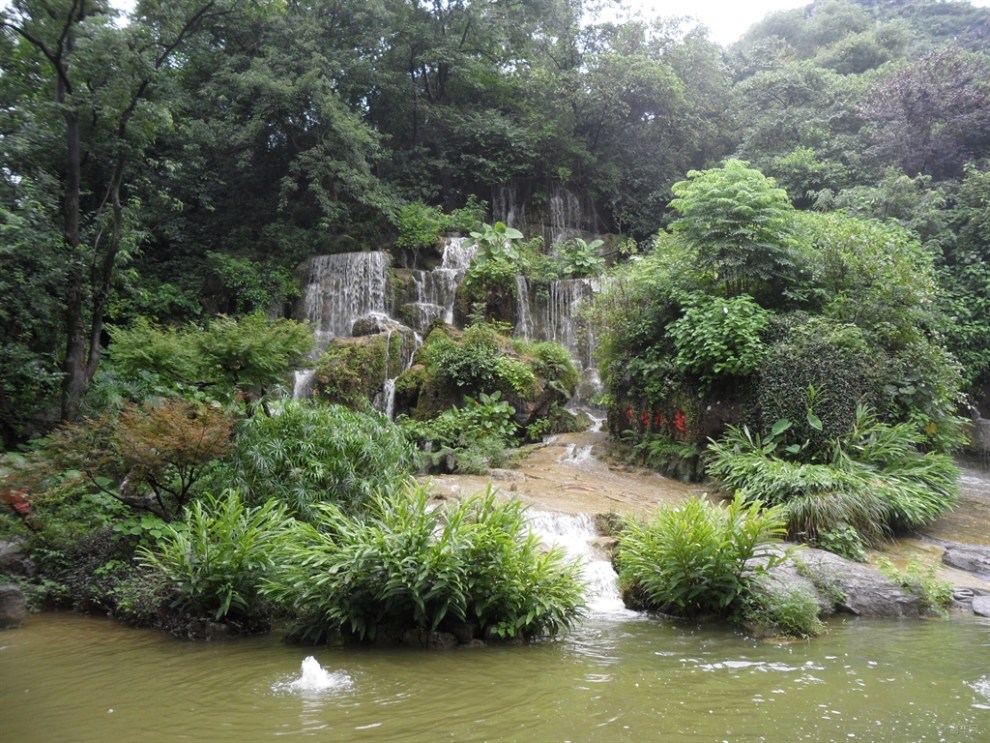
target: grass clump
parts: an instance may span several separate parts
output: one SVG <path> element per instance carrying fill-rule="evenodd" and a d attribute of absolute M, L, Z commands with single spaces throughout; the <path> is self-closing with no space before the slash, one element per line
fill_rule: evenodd
<path fill-rule="evenodd" d="M 557 549 L 545 550 L 526 526 L 523 507 L 518 501 L 499 502 L 492 491 L 440 509 L 431 506 L 425 486 L 415 486 L 389 497 L 375 497 L 365 515 L 349 515 L 333 504 L 319 505 L 319 519 L 302 529 L 302 538 L 290 546 L 280 571 L 265 584 L 264 594 L 297 617 L 291 636 L 319 642 L 336 633 L 355 640 L 372 639 L 408 629 L 437 630 L 454 623 L 470 623 L 483 635 L 506 638 L 552 636 L 582 616 L 583 587 L 579 580 L 579 566 Z"/>
<path fill-rule="evenodd" d="M 838 547 L 840 551 L 857 560 L 864 546 L 876 545 L 893 534 L 925 525 L 952 506 L 957 496 L 958 470 L 948 455 L 932 451 L 920 452 L 924 436 L 910 423 L 891 424 L 880 422 L 866 407 L 858 407 L 855 426 L 847 433 L 833 438 L 827 451 L 785 439 L 789 421 L 779 421 L 768 436 L 752 435 L 746 428 L 731 428 L 721 440 L 710 445 L 708 473 L 725 488 L 741 495 L 746 500 L 779 505 L 786 508 L 788 536 L 825 548 Z"/>
<path fill-rule="evenodd" d="M 750 582 L 781 562 L 783 558 L 779 552 L 767 548 L 768 544 L 778 539 L 784 530 L 784 514 L 781 508 L 762 509 L 762 504 L 737 496 L 728 506 L 713 505 L 704 500 L 692 498 L 679 508 L 664 505 L 648 524 L 630 520 L 619 538 L 617 554 L 620 582 L 624 594 L 641 607 L 684 616 L 710 615 L 728 616 L 736 612 L 740 602 L 748 592 Z M 765 558 L 753 566 L 746 563 L 753 558 Z"/>
<path fill-rule="evenodd" d="M 206 496 L 189 505 L 181 521 L 166 526 L 166 532 L 153 549 L 142 545 L 136 551 L 137 559 L 165 584 L 165 592 L 170 598 L 170 607 L 188 616 L 202 617 L 267 628 L 268 608 L 257 589 L 260 583 L 279 561 L 282 546 L 297 524 L 288 514 L 286 506 L 273 500 L 254 508 L 245 505 L 238 492 L 230 490 L 218 497 Z"/>
<path fill-rule="evenodd" d="M 287 402 L 280 414 L 270 417 L 256 416 L 240 424 L 231 456 L 214 471 L 212 481 L 237 487 L 248 505 L 261 505 L 271 498 L 286 503 L 294 516 L 306 520 L 317 517 L 317 504 L 331 501 L 348 511 L 358 509 L 375 494 L 398 487 L 414 469 L 415 453 L 412 445 L 400 429 L 380 413 L 352 411 L 342 406 Z"/>

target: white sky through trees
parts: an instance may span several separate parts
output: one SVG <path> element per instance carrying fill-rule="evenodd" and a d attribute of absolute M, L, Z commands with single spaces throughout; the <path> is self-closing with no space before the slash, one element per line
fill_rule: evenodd
<path fill-rule="evenodd" d="M 771 12 L 807 6 L 811 0 L 617 0 L 621 7 L 618 13 L 608 10 L 603 16 L 608 18 L 650 21 L 658 17 L 691 16 L 709 29 L 711 40 L 726 46 L 737 40 L 749 27 Z M 112 0 L 112 4 L 119 9 L 126 12 L 133 8 L 135 0 Z M 990 7 L 990 0 L 971 0 L 972 5 L 978 7 Z M 4 8 L 9 0 L 0 0 L 0 8 Z"/>

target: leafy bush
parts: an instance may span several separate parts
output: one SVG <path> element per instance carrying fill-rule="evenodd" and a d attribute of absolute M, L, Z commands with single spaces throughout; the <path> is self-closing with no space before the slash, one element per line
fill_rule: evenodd
<path fill-rule="evenodd" d="M 855 529 L 863 543 L 872 546 L 899 529 L 915 528 L 929 522 L 952 505 L 956 497 L 958 470 L 947 455 L 934 452 L 919 454 L 917 447 L 924 437 L 910 424 L 883 424 L 864 407 L 860 406 L 853 429 L 843 436 L 832 439 L 830 459 L 819 463 L 792 461 L 771 435 L 766 439 L 750 434 L 749 429 L 731 427 L 721 441 L 710 444 L 708 473 L 723 486 L 746 499 L 786 506 L 789 536 L 825 546 L 824 534 L 849 527 Z"/>
<path fill-rule="evenodd" d="M 886 576 L 903 587 L 908 589 L 921 598 L 924 607 L 944 616 L 952 600 L 954 591 L 952 583 L 938 578 L 936 564 L 923 565 L 917 558 L 911 560 L 903 570 L 898 569 L 887 557 L 879 557 L 877 561 L 877 567 Z"/>
<path fill-rule="evenodd" d="M 194 493 L 198 482 L 214 462 L 224 457 L 229 450 L 233 420 L 216 407 L 173 397 L 149 402 L 140 407 L 129 403 L 117 417 L 106 414 L 99 418 L 66 425 L 53 433 L 44 445 L 50 464 L 63 470 L 74 470 L 85 474 L 96 488 L 139 509 L 152 510 L 167 520 L 176 517 Z M 144 504 L 129 497 L 147 495 L 150 491 L 154 504 Z"/>
<path fill-rule="evenodd" d="M 605 261 L 598 252 L 604 241 L 600 239 L 593 240 L 589 243 L 580 238 L 575 238 L 556 247 L 560 274 L 569 278 L 579 278 L 598 275 L 604 271 Z"/>
<path fill-rule="evenodd" d="M 316 641 L 336 631 L 357 639 L 373 639 L 386 632 L 411 628 L 433 630 L 452 622 L 475 623 L 482 632 L 501 637 L 531 637 L 554 634 L 573 623 L 582 613 L 582 594 L 577 563 L 565 561 L 560 549 L 544 550 L 533 533 L 527 533 L 523 507 L 518 501 L 499 502 L 492 491 L 439 509 L 432 507 L 424 485 L 387 497 L 376 497 L 366 515 L 349 515 L 332 505 L 320 505 L 316 525 L 304 527 L 304 538 L 291 543 L 280 571 L 265 585 L 264 593 L 298 617 L 292 635 Z"/>
<path fill-rule="evenodd" d="M 767 543 L 778 538 L 784 531 L 784 512 L 780 507 L 761 511 L 762 503 L 745 501 L 738 495 L 727 507 L 715 505 L 694 497 L 678 508 L 664 504 L 648 524 L 630 520 L 619 537 L 616 559 L 624 592 L 641 598 L 644 607 L 690 616 L 705 614 L 727 615 L 735 610 L 738 602 L 746 595 L 751 580 L 778 564 L 782 558 L 777 552 L 764 548 Z M 747 570 L 746 562 L 755 557 L 765 558 L 758 567 Z"/>
<path fill-rule="evenodd" d="M 207 496 L 197 501 L 187 510 L 181 528 L 170 527 L 155 549 L 139 547 L 137 553 L 140 562 L 160 574 L 172 595 L 171 607 L 189 615 L 250 624 L 265 620 L 268 610 L 257 589 L 260 583 L 279 561 L 282 542 L 291 534 L 295 524 L 284 505 L 271 500 L 256 508 L 246 507 L 237 490 L 231 490 L 216 498 Z"/>
<path fill-rule="evenodd" d="M 481 474 L 492 466 L 500 466 L 504 463 L 507 448 L 516 437 L 517 427 L 513 419 L 515 410 L 496 392 L 491 395 L 481 393 L 476 400 L 466 396 L 462 408 L 447 408 L 437 417 L 427 421 L 402 420 L 401 425 L 411 439 L 417 442 L 428 468 L 472 474 Z"/>
<path fill-rule="evenodd" d="M 793 423 L 790 435 L 793 440 L 810 442 L 808 456 L 827 452 L 830 440 L 849 431 L 855 425 L 857 404 L 864 400 L 874 404 L 881 399 L 879 373 L 863 332 L 854 325 L 836 323 L 825 318 L 812 318 L 788 327 L 784 324 L 783 337 L 769 346 L 759 371 L 756 391 L 758 418 L 755 422 L 760 430 L 769 430 L 777 420 L 786 419 Z M 810 425 L 806 419 L 810 409 L 821 425 L 817 428 Z M 813 390 L 813 399 L 809 399 L 809 390 Z"/>
<path fill-rule="evenodd" d="M 230 402 L 240 394 L 250 402 L 259 400 L 272 387 L 284 383 L 291 370 L 301 366 L 314 341 L 312 332 L 308 326 L 287 319 L 273 320 L 258 313 L 236 318 L 221 316 L 215 318 L 204 328 L 192 325 L 181 328 L 158 328 L 141 317 L 129 327 L 110 327 L 111 344 L 108 351 L 114 369 L 123 379 L 141 381 L 149 395 L 176 394 L 202 397 L 204 388 L 215 401 Z"/>
<path fill-rule="evenodd" d="M 760 336 L 770 319 L 770 313 L 762 308 L 748 295 L 723 298 L 695 294 L 687 300 L 684 315 L 666 328 L 677 352 L 676 363 L 680 368 L 699 377 L 703 383 L 710 384 L 722 376 L 748 376 L 759 367 L 765 349 Z"/>
<path fill-rule="evenodd" d="M 415 453 L 411 445 L 398 427 L 379 413 L 352 411 L 340 406 L 311 405 L 301 402 L 288 402 L 278 415 L 272 417 L 256 416 L 241 423 L 229 460 L 211 474 L 214 483 L 232 486 L 240 490 L 246 503 L 260 506 L 272 497 L 287 504 L 292 514 L 304 520 L 316 516 L 315 504 L 332 501 L 346 510 L 359 509 L 373 494 L 395 488 L 413 471 Z"/>
<path fill-rule="evenodd" d="M 440 237 L 447 228 L 447 220 L 440 207 L 430 207 L 422 202 L 416 201 L 403 206 L 399 212 L 399 234 L 396 240 L 396 246 L 402 248 L 419 249 L 436 247 Z"/>
<path fill-rule="evenodd" d="M 820 608 L 816 597 L 807 591 L 795 586 L 785 588 L 774 585 L 756 585 L 743 601 L 741 619 L 762 634 L 770 634 L 804 638 L 816 637 L 823 631 L 824 625 L 819 616 Z"/>

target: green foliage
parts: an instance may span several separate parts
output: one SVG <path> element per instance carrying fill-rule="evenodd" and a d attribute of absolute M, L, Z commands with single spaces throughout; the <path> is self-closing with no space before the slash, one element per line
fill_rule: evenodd
<path fill-rule="evenodd" d="M 874 545 L 897 530 L 912 528 L 928 523 L 953 504 L 957 495 L 957 469 L 949 456 L 931 451 L 921 454 L 917 449 L 924 438 L 911 423 L 885 424 L 860 406 L 854 427 L 847 433 L 832 439 L 828 459 L 820 462 L 793 461 L 789 456 L 804 457 L 803 451 L 778 448 L 778 437 L 787 432 L 783 422 L 767 437 L 754 436 L 745 428 L 730 427 L 723 440 L 710 444 L 708 473 L 724 486 L 745 499 L 785 506 L 789 535 L 818 545 L 828 541 L 824 534 L 854 528 L 863 544 Z"/>
<path fill-rule="evenodd" d="M 211 473 L 211 480 L 221 487 L 227 485 L 237 488 L 248 505 L 258 506 L 273 498 L 285 503 L 294 516 L 306 520 L 316 517 L 316 505 L 326 502 L 338 504 L 345 510 L 359 510 L 374 494 L 394 489 L 412 472 L 414 457 L 413 448 L 399 429 L 379 413 L 351 411 L 340 406 L 309 405 L 303 402 L 287 402 L 277 416 L 256 416 L 241 422 L 229 459 Z"/>
<path fill-rule="evenodd" d="M 455 210 L 446 215 L 440 207 L 431 207 L 421 201 L 414 201 L 400 208 L 398 222 L 399 234 L 396 240 L 397 247 L 417 250 L 435 248 L 443 233 L 451 231 L 467 234 L 480 235 L 476 231 L 482 228 L 482 222 L 487 212 L 487 204 L 471 194 L 467 199 L 464 207 Z"/>
<path fill-rule="evenodd" d="M 751 297 L 744 295 L 727 298 L 696 295 L 685 301 L 686 308 L 682 317 L 667 326 L 667 331 L 677 352 L 676 364 L 686 372 L 697 375 L 706 386 L 724 376 L 744 377 L 753 373 L 760 365 L 764 351 L 761 335 L 770 318 L 770 313 L 758 305 Z"/>
<path fill-rule="evenodd" d="M 868 556 L 858 532 L 847 524 L 842 524 L 836 527 L 820 532 L 813 546 L 823 549 L 850 560 L 858 562 L 866 562 Z"/>
<path fill-rule="evenodd" d="M 538 342 L 529 342 L 513 339 L 513 345 L 516 350 L 530 365 L 536 377 L 547 380 L 547 384 L 556 388 L 565 398 L 569 399 L 576 389 L 579 381 L 579 373 L 569 352 L 565 347 L 558 343 L 550 341 Z"/>
<path fill-rule="evenodd" d="M 642 597 L 644 607 L 690 616 L 705 614 L 727 615 L 736 611 L 738 603 L 747 595 L 750 581 L 778 564 L 782 558 L 766 544 L 784 533 L 784 511 L 778 507 L 762 510 L 762 504 L 738 496 L 727 506 L 713 505 L 701 499 L 691 498 L 680 507 L 664 505 L 648 523 L 629 521 L 619 537 L 616 560 L 623 590 Z M 746 562 L 753 558 L 762 558 L 756 566 L 747 568 Z"/>
<path fill-rule="evenodd" d="M 696 268 L 717 291 L 728 296 L 746 294 L 766 300 L 778 300 L 776 292 L 794 282 L 801 270 L 790 226 L 792 207 L 785 191 L 776 187 L 775 182 L 740 160 L 728 160 L 722 168 L 688 172 L 689 180 L 676 183 L 672 188 L 676 197 L 670 204 L 680 215 L 670 226 L 673 232 L 684 236 L 696 252 Z"/>
<path fill-rule="evenodd" d="M 418 446 L 427 468 L 471 474 L 482 474 L 490 467 L 503 466 L 507 457 L 506 449 L 515 441 L 518 428 L 514 420 L 514 410 L 497 391 L 490 395 L 482 393 L 475 399 L 465 396 L 463 406 L 445 409 L 438 417 L 425 421 L 401 420 L 401 427 Z"/>
<path fill-rule="evenodd" d="M 181 528 L 169 527 L 154 549 L 141 545 L 136 552 L 139 562 L 159 573 L 168 586 L 172 608 L 192 616 L 247 623 L 263 621 L 268 612 L 257 588 L 279 562 L 283 545 L 293 533 L 295 524 L 284 505 L 271 500 L 258 507 L 246 507 L 237 490 L 228 490 L 218 497 L 207 496 L 195 502 L 186 512 Z"/>
<path fill-rule="evenodd" d="M 285 301 L 298 295 L 299 290 L 291 271 L 270 261 L 258 262 L 217 252 L 208 252 L 207 257 L 209 266 L 220 281 L 226 293 L 230 295 L 228 303 L 232 311 L 238 314 L 259 313 L 263 314 L 280 307 Z"/>
<path fill-rule="evenodd" d="M 890 579 L 920 597 L 924 607 L 945 617 L 947 607 L 951 604 L 954 590 L 951 582 L 939 578 L 937 574 L 938 566 L 932 562 L 926 565 L 916 558 L 911 560 L 903 570 L 898 569 L 887 557 L 879 557 L 876 562 L 878 569 Z"/>
<path fill-rule="evenodd" d="M 48 467 L 59 471 L 74 470 L 84 474 L 95 488 L 140 510 L 150 510 L 166 520 L 176 517 L 194 494 L 199 481 L 214 462 L 225 457 L 229 449 L 233 420 L 217 407 L 173 397 L 151 401 L 142 406 L 126 405 L 119 414 L 103 416 L 66 425 L 52 433 L 43 444 Z"/>
<path fill-rule="evenodd" d="M 396 241 L 396 247 L 414 249 L 422 249 L 435 248 L 442 234 L 446 228 L 446 220 L 440 207 L 431 207 L 418 200 L 402 207 L 399 212 L 399 235 Z"/>
<path fill-rule="evenodd" d="M 776 327 L 784 335 L 769 345 L 757 378 L 755 423 L 760 430 L 768 431 L 780 419 L 791 421 L 787 443 L 807 444 L 805 457 L 813 457 L 827 450 L 830 439 L 850 431 L 855 424 L 858 403 L 864 400 L 876 403 L 884 399 L 877 359 L 871 357 L 863 331 L 854 325 L 835 322 L 826 318 L 816 317 L 789 323 L 784 315 Z M 807 417 L 814 414 L 815 426 Z"/>
<path fill-rule="evenodd" d="M 572 278 L 579 278 L 598 275 L 605 270 L 605 260 L 600 254 L 599 250 L 604 243 L 602 239 L 595 239 L 589 243 L 580 238 L 574 238 L 558 246 L 556 250 L 560 273 L 565 277 Z"/>
<path fill-rule="evenodd" d="M 290 371 L 301 366 L 313 343 L 312 331 L 306 326 L 290 320 L 271 320 L 259 313 L 236 318 L 219 316 L 203 328 L 194 325 L 181 328 L 158 328 L 140 317 L 130 328 L 112 327 L 109 354 L 117 374 L 124 378 L 137 380 L 146 386 L 149 394 L 175 393 L 186 394 L 206 387 L 217 400 L 229 401 L 239 392 L 251 398 L 259 398 L 272 386 L 285 382 Z"/>
<path fill-rule="evenodd" d="M 813 594 L 798 586 L 783 588 L 767 582 L 762 583 L 758 581 L 756 586 L 750 591 L 742 602 L 741 619 L 760 633 L 799 638 L 810 638 L 821 634 L 824 629 L 824 624 L 819 617 L 820 608 L 817 599 Z"/>
<path fill-rule="evenodd" d="M 431 505 L 424 485 L 387 497 L 376 497 L 366 515 L 352 516 L 331 505 L 320 506 L 317 522 L 303 531 L 304 538 L 292 543 L 278 573 L 264 586 L 265 595 L 297 616 L 292 635 L 317 641 L 336 631 L 357 639 L 372 639 L 391 630 L 443 628 L 446 621 L 476 623 L 482 631 L 497 637 L 532 637 L 557 634 L 582 616 L 582 594 L 577 563 L 565 561 L 560 549 L 544 550 L 533 533 L 527 533 L 523 507 L 518 501 L 499 502 L 492 491 L 437 509 Z"/>

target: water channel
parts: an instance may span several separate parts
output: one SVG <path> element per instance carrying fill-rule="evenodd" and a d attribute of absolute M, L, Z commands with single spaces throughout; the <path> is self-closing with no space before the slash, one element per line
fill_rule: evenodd
<path fill-rule="evenodd" d="M 727 628 L 700 627 L 637 615 L 593 617 L 561 640 L 530 645 L 441 652 L 352 648 L 308 648 L 285 645 L 275 636 L 204 643 L 183 642 L 157 632 L 130 628 L 105 619 L 63 614 L 34 615 L 24 628 L 0 634 L 0 738 L 7 743 L 134 741 L 261 741 L 296 738 L 348 741 L 577 741 L 609 743 L 648 741 L 982 741 L 990 736 L 990 633 L 986 620 L 919 621 L 833 620 L 827 635 L 814 641 L 779 644 L 754 641 Z M 303 661 L 311 654 L 326 672 L 319 683 L 300 683 Z"/>
<path fill-rule="evenodd" d="M 72 743 L 196 741 L 252 743 L 285 739 L 384 742 L 615 743 L 718 741 L 745 742 L 836 741 L 977 743 L 990 740 L 990 621 L 972 615 L 928 620 L 832 619 L 825 635 L 810 642 L 758 642 L 729 626 L 700 626 L 625 611 L 603 587 L 586 621 L 556 641 L 438 652 L 403 649 L 291 646 L 274 635 L 207 642 L 181 641 L 156 631 L 131 628 L 108 619 L 61 613 L 31 615 L 23 628 L 0 632 L 0 742 L 5 743 Z M 990 489 L 985 472 L 967 469 L 964 478 L 961 508 L 933 525 L 933 535 L 987 540 L 986 518 Z M 535 512 L 532 525 L 549 542 L 587 541 L 592 526 L 587 516 Z M 608 567 L 590 554 L 589 585 Z"/>

